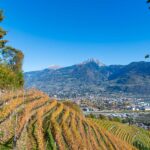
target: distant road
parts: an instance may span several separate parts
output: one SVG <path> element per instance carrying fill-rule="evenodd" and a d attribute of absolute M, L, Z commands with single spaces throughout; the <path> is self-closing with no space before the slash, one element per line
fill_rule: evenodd
<path fill-rule="evenodd" d="M 119 114 L 117 115 L 122 114 L 149 114 L 150 112 L 139 112 L 141 111 L 137 112 L 132 112 L 134 111 L 128 112 L 123 112 L 119 111 L 121 112 L 115 111 L 93 111 L 85 112 L 84 110 L 84 114 L 87 115 L 91 114 L 96 115 L 100 115 L 101 114 L 107 116 L 108 116 L 112 114 Z"/>

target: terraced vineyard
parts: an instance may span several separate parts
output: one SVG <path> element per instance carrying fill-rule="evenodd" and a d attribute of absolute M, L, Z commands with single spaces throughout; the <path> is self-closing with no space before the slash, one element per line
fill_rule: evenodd
<path fill-rule="evenodd" d="M 118 122 L 114 122 L 105 120 L 95 119 L 88 119 L 91 121 L 104 128 L 111 133 L 117 137 L 123 140 L 124 141 L 128 142 L 128 143 L 133 145 L 139 149 L 142 150 L 150 150 L 150 132 L 145 130 L 141 128 L 139 128 L 135 126 L 131 126 L 123 124 Z"/>
<path fill-rule="evenodd" d="M 116 137 L 112 134 L 101 128 L 97 123 L 93 123 L 93 120 L 89 120 L 84 117 L 81 112 L 76 110 L 75 107 L 72 107 L 64 102 L 59 102 L 50 98 L 42 92 L 34 90 L 28 91 L 18 91 L 11 93 L 7 93 L 0 97 L 0 150 L 9 150 L 13 149 L 18 150 L 71 150 L 124 150 L 132 150 L 137 149 L 128 143 Z"/>

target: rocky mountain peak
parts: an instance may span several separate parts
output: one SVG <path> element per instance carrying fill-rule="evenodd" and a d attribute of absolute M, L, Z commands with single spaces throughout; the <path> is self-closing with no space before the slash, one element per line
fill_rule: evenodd
<path fill-rule="evenodd" d="M 94 58 L 91 58 L 81 63 L 82 64 L 88 64 L 92 63 L 98 65 L 100 67 L 105 66 L 105 64 L 100 61 L 99 60 Z"/>
<path fill-rule="evenodd" d="M 57 65 L 51 65 L 47 68 L 50 69 L 56 70 L 61 68 L 61 66 Z"/>

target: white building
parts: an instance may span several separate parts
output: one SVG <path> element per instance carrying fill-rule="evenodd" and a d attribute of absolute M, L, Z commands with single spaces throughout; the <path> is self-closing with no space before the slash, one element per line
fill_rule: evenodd
<path fill-rule="evenodd" d="M 146 111 L 150 111 L 150 107 L 146 106 L 148 107 L 144 107 L 145 112 Z"/>

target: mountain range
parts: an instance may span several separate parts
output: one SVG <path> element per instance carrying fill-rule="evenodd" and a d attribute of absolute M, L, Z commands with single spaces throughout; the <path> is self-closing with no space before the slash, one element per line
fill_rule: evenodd
<path fill-rule="evenodd" d="M 107 66 L 96 60 L 92 59 L 85 62 L 71 66 L 67 67 L 55 68 L 49 68 L 39 71 L 26 72 L 24 75 L 25 79 L 25 87 L 30 88 L 34 87 L 43 91 L 47 93 L 52 96 L 56 95 L 59 97 L 80 97 L 88 95 L 96 95 L 100 93 L 127 93 L 134 94 L 149 95 L 150 87 L 150 62 L 140 61 L 142 62 L 133 62 L 127 65 L 111 65 Z"/>

